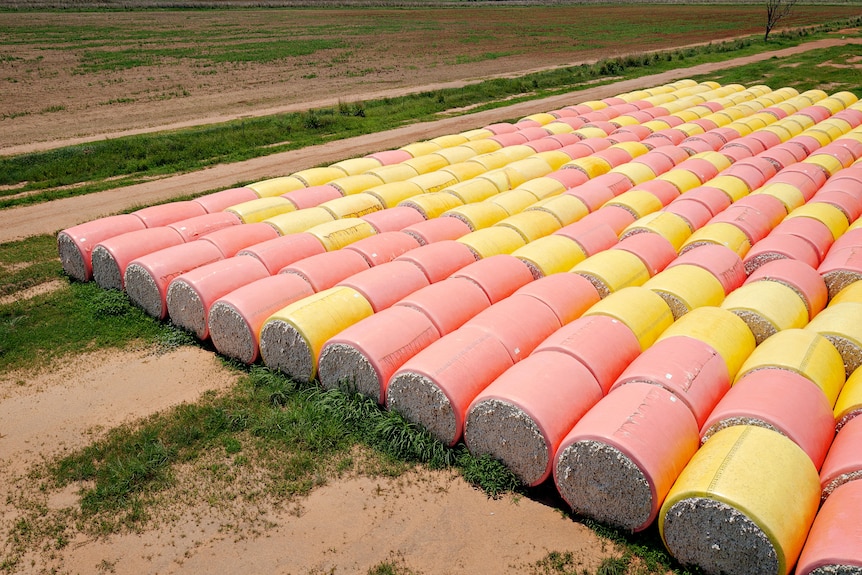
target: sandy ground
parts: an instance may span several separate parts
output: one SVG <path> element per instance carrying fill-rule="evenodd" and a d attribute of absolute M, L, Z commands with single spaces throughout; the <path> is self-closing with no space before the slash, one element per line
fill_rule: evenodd
<path fill-rule="evenodd" d="M 279 573 L 283 574 L 362 573 L 386 560 L 418 573 L 525 573 L 550 551 L 571 551 L 590 572 L 613 550 L 586 528 L 562 515 L 556 506 L 560 503 L 513 497 L 491 500 L 450 473 L 410 473 L 397 479 L 348 477 L 318 488 L 296 506 L 255 509 L 255 516 L 210 506 L 206 501 L 182 509 L 171 519 L 146 530 L 91 540 L 78 535 L 63 549 L 38 549 L 16 566 L 21 573 Z M 42 501 L 48 509 L 60 510 L 78 505 L 75 490 L 40 495 L 27 478 L 28 471 L 44 459 L 86 444 L 110 427 L 137 419 L 179 403 L 195 401 L 204 391 L 226 389 L 235 379 L 210 353 L 198 348 L 183 348 L 162 356 L 140 349 L 68 359 L 42 374 L 13 373 L 0 377 L 0 551 L 9 529 L 20 519 L 22 492 Z M 289 173 L 303 168 L 553 108 L 586 99 L 597 98 L 715 70 L 717 66 L 699 66 L 461 118 L 419 125 L 169 178 L 124 189 L 0 212 L 0 242 L 46 233 L 136 205 L 167 200 L 171 197 Z M 836 39 L 724 63 L 724 67 L 839 43 Z"/>

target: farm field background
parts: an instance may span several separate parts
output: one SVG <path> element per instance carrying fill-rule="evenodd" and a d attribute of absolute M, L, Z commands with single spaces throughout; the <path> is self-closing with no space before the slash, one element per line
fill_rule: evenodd
<path fill-rule="evenodd" d="M 100 537 L 91 540 L 89 536 L 72 533 L 74 545 L 69 545 L 70 531 L 60 531 L 47 543 L 35 535 L 33 540 L 42 542 L 41 550 L 32 547 L 29 567 L 20 561 L 2 565 L 9 570 L 23 568 L 23 572 L 38 572 L 52 569 L 71 572 L 87 572 L 95 569 L 105 572 L 187 572 L 210 568 L 219 561 L 235 566 L 242 565 L 244 557 L 254 557 L 257 565 L 278 566 L 279 548 L 300 541 L 309 546 L 309 563 L 280 566 L 288 572 L 311 573 L 325 573 L 331 564 L 339 567 L 333 572 L 372 572 L 368 567 L 389 565 L 400 573 L 436 573 L 455 568 L 473 572 L 498 551 L 501 544 L 519 550 L 520 563 L 507 555 L 508 559 L 495 558 L 497 566 L 508 561 L 504 568 L 520 572 L 543 572 L 537 561 L 544 556 L 547 560 L 556 556 L 549 552 L 553 549 L 577 549 L 582 567 L 594 568 L 602 557 L 615 553 L 612 546 L 600 542 L 580 525 L 564 518 L 549 508 L 541 504 L 542 495 L 526 500 L 507 499 L 502 502 L 491 501 L 449 477 L 422 473 L 393 481 L 362 478 L 357 481 L 345 481 L 353 491 L 348 494 L 341 490 L 340 480 L 332 480 L 326 488 L 316 488 L 308 499 L 290 509 L 262 512 L 266 505 L 259 503 L 260 492 L 241 489 L 236 500 L 229 504 L 213 492 L 211 483 L 205 489 L 195 486 L 195 477 L 204 467 L 193 464 L 180 475 L 179 487 L 189 498 L 182 503 L 175 503 L 160 519 L 169 525 L 166 531 L 146 530 L 143 537 L 133 531 L 126 534 Z M 74 393 L 77 385 L 88 391 L 90 400 L 105 392 L 114 401 L 117 388 L 109 380 L 131 379 L 143 388 L 147 382 L 131 378 L 128 373 L 147 373 L 152 369 L 151 362 L 158 362 L 163 370 L 165 385 L 137 397 L 118 402 L 120 409 L 115 413 L 104 413 L 101 425 L 94 429 L 64 418 L 63 425 L 48 426 L 55 440 L 42 438 L 35 430 L 32 437 L 42 447 L 20 446 L 16 454 L 22 458 L 13 464 L 5 460 L 2 471 L 9 480 L 6 494 L 7 508 L 3 510 L 4 534 L 7 524 L 13 526 L 9 530 L 10 538 L 25 538 L 27 531 L 20 521 L 32 519 L 32 515 L 19 516 L 24 500 L 38 509 L 40 499 L 27 491 L 25 473 L 39 457 L 56 452 L 54 448 L 58 442 L 67 450 L 86 444 L 93 438 L 101 437 L 104 431 L 124 421 L 131 421 L 181 401 L 196 401 L 204 390 L 223 390 L 232 385 L 234 375 L 220 371 L 206 352 L 184 350 L 180 356 L 170 354 L 166 359 L 154 360 L 137 352 L 119 354 L 105 361 L 103 356 L 85 356 L 51 377 L 37 377 L 15 372 L 10 378 L 2 380 L 2 397 L 8 410 L 18 401 L 18 405 L 28 405 L 26 413 L 33 414 L 34 405 L 52 397 L 56 409 L 62 409 L 62 398 Z M 89 138 L 102 137 L 106 134 L 151 128 L 179 123 L 195 123 L 245 115 L 255 115 L 273 110 L 288 101 L 284 94 L 291 82 L 279 82 L 277 65 L 269 63 L 271 75 L 260 82 L 267 85 L 272 84 L 269 99 L 257 103 L 239 100 L 222 108 L 208 108 L 206 102 L 215 103 L 220 95 L 215 88 L 207 85 L 207 90 L 213 90 L 192 106 L 193 90 L 163 98 L 139 96 L 142 101 L 108 101 L 96 110 L 87 111 L 86 102 L 93 106 L 96 100 L 80 99 L 78 108 L 67 109 L 67 104 L 58 103 L 42 107 L 42 99 L 31 96 L 29 103 L 39 102 L 38 106 L 4 114 L 3 124 L 13 125 L 17 121 L 37 120 L 45 122 L 47 131 L 50 124 L 63 124 L 62 117 L 68 113 L 70 128 L 82 120 L 74 118 L 73 109 L 80 115 L 92 114 L 92 123 L 109 122 L 98 130 L 85 121 L 85 129 L 56 135 L 46 138 L 42 135 L 25 140 L 38 147 L 51 146 L 50 142 L 75 137 Z M 366 99 L 372 92 L 367 89 L 384 81 L 396 92 L 407 90 L 421 82 L 423 90 L 435 88 L 424 83 L 422 78 L 439 79 L 435 74 L 441 66 L 439 81 L 444 82 L 456 76 L 461 81 L 489 74 L 508 74 L 549 64 L 555 52 L 548 53 L 548 59 L 540 55 L 494 55 L 494 35 L 489 32 L 484 39 L 492 43 L 484 59 L 474 62 L 459 62 L 457 58 L 428 65 L 427 69 L 414 69 L 415 64 L 392 63 L 393 76 L 416 74 L 411 81 L 394 79 L 386 80 L 385 73 L 377 83 L 360 74 L 336 73 L 340 65 L 350 69 L 352 55 L 343 62 L 330 60 L 322 69 L 336 68 L 326 78 L 331 88 L 297 90 L 295 109 L 304 109 L 324 100 L 308 100 L 308 94 L 340 94 L 333 102 Z M 460 524 L 455 538 L 476 537 L 482 552 L 474 557 L 469 546 L 461 545 L 453 551 L 456 560 L 448 565 L 431 562 L 429 550 L 405 555 L 401 552 L 378 552 L 363 547 L 362 538 L 348 530 L 336 532 L 349 551 L 338 552 L 320 547 L 320 532 L 326 533 L 324 540 L 333 536 L 331 519 L 333 515 L 357 516 L 349 513 L 374 516 L 374 540 L 379 546 L 389 523 L 413 525 L 407 529 L 416 534 L 410 540 L 413 545 L 422 546 L 428 540 L 423 535 L 423 525 L 427 520 L 422 514 L 432 513 L 453 514 L 462 513 L 479 523 Z M 168 63 L 200 63 L 201 59 L 215 61 L 216 56 L 191 56 L 206 53 L 197 47 L 187 52 L 179 49 L 171 53 L 152 54 L 152 59 L 146 61 L 147 72 L 137 65 L 113 64 L 98 73 L 118 79 L 128 73 L 147 73 Z M 536 522 L 504 544 L 500 529 L 483 527 L 480 519 L 505 514 L 509 525 L 517 525 L 531 515 Z M 46 510 L 43 515 L 57 520 L 57 513 L 74 507 L 77 498 L 73 490 L 67 489 L 48 495 L 43 504 Z M 266 78 L 260 70 L 255 76 L 250 69 L 258 66 L 260 62 L 224 65 L 227 69 L 233 67 L 249 75 L 241 89 L 235 89 L 235 97 L 258 95 L 248 78 Z M 144 113 L 137 124 L 135 109 L 138 103 L 150 107 L 154 117 L 177 104 L 178 108 L 162 119 L 151 119 Z M 629 44 L 612 53 L 613 47 L 589 56 L 594 58 L 643 50 L 634 38 Z M 559 64 L 581 61 L 584 52 L 566 52 L 559 43 Z M 230 473 L 234 488 L 238 479 L 255 481 L 261 478 L 252 471 L 241 470 Z M 205 469 L 214 477 L 223 469 L 223 462 L 217 458 Z M 290 522 L 288 516 L 307 516 L 315 523 L 297 524 L 284 528 Z M 193 493 L 199 493 L 205 491 L 206 505 L 195 506 Z M 114 63 L 132 57 L 133 52 L 121 50 Z M 234 456 L 236 447 L 231 442 L 221 446 L 227 454 Z M 228 508 L 229 519 L 212 510 L 218 505 Z M 159 404 L 151 403 L 156 392 L 166 395 Z M 451 518 L 445 519 L 442 514 L 437 520 L 453 529 Z M 553 539 L 545 540 L 548 527 L 555 525 Z M 364 502 L 362 508 L 351 508 L 348 502 L 356 503 L 356 498 Z M 445 74 L 447 67 L 449 72 L 473 70 L 461 76 Z M 75 372 L 75 366 L 93 375 L 82 377 Z M 334 557 L 315 562 L 310 559 L 315 553 L 319 557 Z M 202 365 L 205 369 L 198 378 L 188 374 L 197 372 Z M 175 551 L 165 550 L 163 541 L 169 541 Z M 242 459 L 241 455 L 227 458 L 232 464 Z M 210 16 L 214 14 L 193 12 L 180 14 Z M 4 51 L 3 66 L 12 61 Z M 43 524 L 41 537 L 52 526 Z M 345 49 L 331 46 L 321 50 L 329 51 Z M 325 78 L 309 77 L 303 79 L 313 82 Z M 231 90 L 222 85 L 223 95 L 230 94 Z M 98 369 L 93 368 L 93 362 L 106 364 Z M 432 537 L 436 540 L 444 536 L 435 531 Z M 368 66 L 386 73 L 385 67 Z M 83 75 L 80 69 L 68 77 Z M 154 75 L 145 77 L 152 82 L 158 77 Z M 105 80 L 101 90 L 112 84 Z M 579 541 L 568 548 L 567 541 Z M 232 11 L 228 14 L 243 14 L 244 11 Z M 280 88 L 283 97 L 279 99 L 276 95 Z M 340 85 L 346 92 L 335 92 Z M 126 12 L 110 16 L 129 16 Z M 213 68 L 220 68 L 220 64 L 210 63 Z M 88 93 L 93 98 L 100 90 Z M 496 69 L 505 64 L 514 67 Z M 399 51 L 391 49 L 385 56 Z M 321 74 L 308 71 L 307 76 Z M 99 44 L 96 38 L 92 38 L 93 45 Z M 170 388 L 175 389 L 172 395 L 166 391 Z M 684 43 L 690 43 L 692 38 L 688 36 Z M 248 507 L 244 503 L 258 501 Z M 113 82 L 123 85 L 127 80 Z M 755 25 L 752 31 L 756 33 L 759 26 Z M 261 91 L 266 92 L 267 88 L 261 85 Z M 103 61 L 112 59 L 102 55 Z M 4 269 L 15 267 L 4 264 Z M 376 498 L 377 504 L 368 503 Z M 402 16 L 412 12 L 404 10 Z M 151 38 L 143 43 L 155 42 Z M 504 528 L 510 535 L 513 530 Z M 194 381 L 186 387 L 187 380 Z M 38 54 L 32 59 L 38 62 Z M 5 12 L 0 17 L 10 16 Z M 185 387 L 180 393 L 175 390 Z"/>

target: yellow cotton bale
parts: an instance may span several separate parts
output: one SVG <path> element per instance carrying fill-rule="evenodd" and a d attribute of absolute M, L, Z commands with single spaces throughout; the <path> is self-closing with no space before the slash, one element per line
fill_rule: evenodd
<path fill-rule="evenodd" d="M 663 206 L 660 200 L 653 194 L 643 190 L 628 190 L 605 204 L 605 206 L 617 206 L 629 211 L 637 220 L 647 215 L 661 210 Z"/>
<path fill-rule="evenodd" d="M 224 210 L 234 214 L 244 223 L 257 223 L 274 216 L 296 210 L 295 205 L 287 199 L 280 196 L 275 196 L 271 197 L 264 197 L 234 205 Z"/>
<path fill-rule="evenodd" d="M 705 160 L 711 164 L 720 172 L 731 166 L 731 160 L 726 156 L 718 152 L 710 151 L 702 152 L 694 155 L 693 158 L 700 158 Z"/>
<path fill-rule="evenodd" d="M 340 249 L 358 240 L 375 235 L 376 231 L 371 224 L 359 218 L 346 218 L 320 224 L 308 229 L 307 232 L 317 238 L 328 252 Z"/>
<path fill-rule="evenodd" d="M 596 289 L 600 297 L 604 298 L 627 287 L 643 285 L 650 277 L 650 273 L 643 260 L 632 252 L 620 249 L 608 249 L 592 255 L 576 265 L 571 269 L 571 273 L 580 275 L 590 281 Z"/>
<path fill-rule="evenodd" d="M 453 217 L 464 221 L 472 231 L 489 227 L 501 221 L 509 216 L 508 212 L 502 207 L 490 202 L 479 202 L 456 207 L 444 213 L 442 217 Z"/>
<path fill-rule="evenodd" d="M 542 125 L 547 124 L 556 120 L 556 116 L 549 113 L 541 112 L 543 113 L 538 113 L 529 115 L 521 119 L 524 120 L 529 120 L 534 121 Z"/>
<path fill-rule="evenodd" d="M 383 180 L 379 177 L 369 173 L 365 173 L 336 179 L 327 184 L 338 190 L 342 195 L 346 196 L 356 194 L 367 190 L 375 186 L 383 184 Z"/>
<path fill-rule="evenodd" d="M 731 381 L 735 376 L 744 362 L 754 350 L 756 343 L 753 335 L 745 322 L 731 311 L 718 307 L 707 306 L 695 308 L 679 318 L 659 337 L 659 341 L 676 336 L 685 336 L 693 338 L 708 344 L 723 358 Z"/>
<path fill-rule="evenodd" d="M 676 127 L 676 129 L 684 133 L 688 137 L 704 133 L 706 131 L 703 126 L 699 124 L 691 123 L 685 123 Z"/>
<path fill-rule="evenodd" d="M 491 170 L 479 177 L 487 180 L 493 183 L 498 189 L 501 192 L 509 191 L 522 184 L 526 181 L 522 174 L 517 171 L 504 167 Z"/>
<path fill-rule="evenodd" d="M 570 161 L 563 165 L 561 169 L 576 169 L 582 172 L 592 179 L 610 171 L 612 167 L 610 163 L 602 158 L 592 156 L 588 156 Z"/>
<path fill-rule="evenodd" d="M 735 202 L 749 194 L 751 190 L 745 182 L 739 178 L 727 175 L 720 175 L 706 182 L 706 185 L 717 188 L 721 190 L 730 197 L 731 201 Z"/>
<path fill-rule="evenodd" d="M 654 179 L 656 177 L 656 173 L 648 166 L 646 164 L 634 162 L 629 162 L 614 168 L 609 172 L 614 173 L 619 173 L 625 176 L 635 185 Z"/>
<path fill-rule="evenodd" d="M 849 377 L 862 363 L 862 303 L 847 302 L 829 306 L 814 317 L 804 329 L 813 331 L 825 337 L 836 347 L 843 359 L 845 371 L 845 377 Z"/>
<path fill-rule="evenodd" d="M 453 163 L 439 171 L 450 174 L 459 182 L 465 182 L 485 173 L 485 169 L 481 165 L 465 161 L 460 161 L 462 162 Z"/>
<path fill-rule="evenodd" d="M 405 151 L 415 158 L 421 156 L 433 153 L 442 149 L 442 146 L 436 143 L 429 141 L 422 141 L 418 142 L 414 142 L 401 147 L 398 149 Z"/>
<path fill-rule="evenodd" d="M 702 245 L 713 244 L 724 245 L 736 253 L 743 259 L 751 247 L 750 239 L 741 229 L 729 223 L 722 222 L 708 224 L 696 231 L 684 242 L 679 250 L 680 254 L 684 253 L 689 250 Z"/>
<path fill-rule="evenodd" d="M 318 206 L 332 213 L 333 219 L 352 218 L 358 218 L 362 216 L 382 210 L 384 206 L 378 198 L 366 192 L 353 195 L 345 196 L 324 202 Z"/>
<path fill-rule="evenodd" d="M 674 116 L 678 117 L 684 122 L 690 122 L 697 119 L 701 117 L 697 110 L 687 109 L 675 113 Z"/>
<path fill-rule="evenodd" d="M 563 165 L 572 159 L 569 155 L 564 152 L 557 150 L 546 151 L 537 153 L 536 157 L 540 158 L 547 162 L 551 167 L 554 170 L 560 169 Z"/>
<path fill-rule="evenodd" d="M 632 286 L 623 288 L 609 295 L 589 308 L 584 316 L 597 315 L 607 316 L 619 321 L 628 327 L 637 338 L 642 350 L 646 349 L 652 345 L 662 333 L 666 331 L 673 323 L 673 314 L 663 299 L 652 291 L 642 286 Z"/>
<path fill-rule="evenodd" d="M 466 161 L 476 156 L 477 152 L 471 148 L 465 145 L 460 145 L 450 148 L 445 148 L 431 154 L 433 156 L 438 156 L 444 159 L 448 165 L 458 164 Z"/>
<path fill-rule="evenodd" d="M 456 207 L 464 204 L 463 200 L 454 195 L 442 191 L 428 194 L 420 194 L 402 202 L 398 205 L 407 206 L 417 210 L 426 219 L 432 219 L 438 217 L 447 211 Z"/>
<path fill-rule="evenodd" d="M 444 168 L 449 164 L 444 157 L 436 153 L 430 153 L 432 154 L 423 155 L 403 161 L 401 164 L 413 168 L 419 174 L 424 174 Z"/>
<path fill-rule="evenodd" d="M 835 157 L 829 154 L 817 154 L 815 153 L 804 160 L 804 162 L 819 166 L 830 177 L 834 175 L 839 171 L 846 167 Z"/>
<path fill-rule="evenodd" d="M 302 180 L 291 176 L 280 177 L 264 180 L 247 185 L 246 187 L 251 188 L 260 198 L 267 197 L 278 196 L 289 192 L 307 187 Z"/>
<path fill-rule="evenodd" d="M 444 192 L 456 196 L 463 204 L 469 204 L 485 200 L 500 193 L 499 188 L 490 180 L 479 177 L 471 180 L 457 183 L 445 188 Z"/>
<path fill-rule="evenodd" d="M 505 209 L 510 216 L 521 212 L 533 205 L 540 200 L 533 194 L 525 189 L 512 189 L 514 190 L 505 191 L 489 198 L 487 201 L 495 204 Z"/>
<path fill-rule="evenodd" d="M 433 193 L 447 188 L 459 182 L 451 173 L 441 170 L 420 175 L 409 179 L 408 182 L 417 185 L 420 189 L 422 193 Z"/>
<path fill-rule="evenodd" d="M 809 313 L 804 301 L 794 289 L 782 283 L 771 281 L 759 281 L 744 285 L 727 295 L 720 307 L 734 313 L 746 322 L 759 344 L 776 333 L 785 329 L 802 328 L 808 323 Z"/>
<path fill-rule="evenodd" d="M 567 188 L 560 181 L 549 177 L 540 177 L 521 184 L 517 189 L 525 190 L 531 193 L 539 200 L 549 198 L 560 194 Z"/>
<path fill-rule="evenodd" d="M 483 138 L 469 141 L 461 145 L 476 152 L 476 155 L 490 153 L 498 150 L 504 147 L 498 141 L 487 138 Z"/>
<path fill-rule="evenodd" d="M 477 163 L 481 165 L 488 171 L 499 169 L 517 160 L 523 159 L 535 153 L 533 149 L 526 146 L 515 145 L 502 148 L 496 151 L 477 156 L 468 161 Z"/>
<path fill-rule="evenodd" d="M 688 264 L 681 264 L 666 269 L 652 277 L 643 286 L 652 290 L 665 300 L 672 312 L 675 320 L 696 308 L 707 306 L 718 306 L 724 300 L 725 294 L 722 284 L 714 275 L 702 267 Z"/>
<path fill-rule="evenodd" d="M 670 182 L 682 193 L 683 193 L 701 185 L 702 184 L 701 180 L 691 171 L 683 169 L 673 169 L 656 177 L 656 179 Z"/>
<path fill-rule="evenodd" d="M 384 183 L 389 183 L 403 181 L 416 176 L 420 174 L 412 167 L 401 163 L 397 163 L 379 167 L 365 173 L 377 177 Z"/>
<path fill-rule="evenodd" d="M 847 91 L 842 91 L 834 93 L 829 97 L 840 101 L 844 108 L 848 107 L 854 104 L 859 101 L 858 97 L 854 93 Z"/>
<path fill-rule="evenodd" d="M 320 224 L 333 221 L 334 217 L 331 212 L 319 206 L 273 216 L 263 221 L 276 229 L 282 236 L 306 231 L 308 229 Z"/>
<path fill-rule="evenodd" d="M 540 211 L 525 211 L 509 216 L 494 225 L 510 227 L 519 233 L 527 244 L 538 239 L 549 235 L 558 230 L 562 227 L 558 220 L 552 215 L 546 212 Z"/>
<path fill-rule="evenodd" d="M 634 222 L 625 228 L 620 236 L 621 239 L 636 233 L 655 233 L 660 235 L 669 241 L 675 250 L 679 251 L 683 244 L 691 236 L 692 231 L 687 221 L 679 215 L 669 212 L 659 211 L 647 215 Z"/>
<path fill-rule="evenodd" d="M 599 138 L 605 138 L 608 134 L 603 129 L 592 126 L 575 129 L 572 133 L 576 135 L 582 139 Z"/>
<path fill-rule="evenodd" d="M 852 419 L 862 415 L 862 369 L 855 369 L 846 380 L 846 382 L 841 390 L 833 410 L 836 423 L 836 428 L 839 430 L 848 422 Z"/>
<path fill-rule="evenodd" d="M 733 574 L 769 573 L 783 575 L 790 573 L 801 551 L 820 502 L 820 483 L 817 471 L 807 454 L 790 439 L 775 431 L 756 426 L 740 425 L 723 429 L 710 438 L 694 455 L 668 494 L 658 516 L 661 537 L 671 554 L 683 564 L 697 565 L 706 572 Z"/>
<path fill-rule="evenodd" d="M 813 331 L 801 329 L 788 329 L 776 333 L 762 342 L 742 365 L 735 379 L 734 384 L 747 374 L 760 369 L 781 369 L 798 373 L 813 382 L 824 394 L 830 406 L 834 406 L 845 380 L 844 366 L 842 358 L 835 347 L 824 337 Z"/>
<path fill-rule="evenodd" d="M 486 128 L 479 128 L 461 132 L 457 134 L 465 138 L 469 141 L 480 140 L 486 139 L 491 137 L 495 134 L 492 131 Z"/>
<path fill-rule="evenodd" d="M 843 303 L 849 302 L 856 303 L 862 303 L 862 281 L 854 281 L 840 290 L 834 297 L 832 297 L 828 305 L 833 306 Z"/>
<path fill-rule="evenodd" d="M 513 251 L 512 255 L 523 261 L 530 269 L 535 279 L 549 275 L 567 272 L 580 262 L 584 260 L 587 256 L 582 247 L 575 241 L 565 236 L 552 234 L 533 241 Z"/>
<path fill-rule="evenodd" d="M 764 194 L 774 196 L 783 203 L 788 213 L 805 204 L 805 197 L 801 190 L 791 184 L 785 183 L 772 183 L 763 186 L 752 192 L 752 194 Z"/>
<path fill-rule="evenodd" d="M 579 220 L 589 214 L 587 206 L 580 200 L 573 196 L 563 194 L 540 201 L 527 208 L 526 211 L 539 210 L 547 212 L 553 215 L 563 227 Z"/>
<path fill-rule="evenodd" d="M 335 179 L 346 176 L 345 172 L 335 167 L 318 167 L 294 172 L 291 176 L 301 181 L 307 187 L 317 186 L 325 184 Z"/>
<path fill-rule="evenodd" d="M 331 165 L 331 167 L 342 170 L 347 176 L 359 175 L 369 170 L 381 167 L 381 162 L 377 159 L 370 157 L 359 157 L 340 161 Z"/>
<path fill-rule="evenodd" d="M 451 148 L 467 142 L 471 139 L 463 134 L 448 134 L 433 138 L 428 141 L 443 148 Z"/>
<path fill-rule="evenodd" d="M 763 132 L 769 132 L 775 135 L 779 138 L 782 143 L 786 142 L 790 139 L 795 135 L 791 130 L 783 124 L 776 123 L 764 128 Z"/>
<path fill-rule="evenodd" d="M 566 123 L 558 121 L 555 121 L 550 123 L 543 126 L 543 128 L 549 132 L 549 134 L 554 135 L 570 133 L 574 131 L 573 127 Z"/>
<path fill-rule="evenodd" d="M 421 186 L 412 181 L 405 181 L 401 182 L 394 182 L 387 184 L 383 184 L 373 187 L 362 193 L 351 196 L 347 196 L 343 199 L 360 197 L 365 198 L 370 197 L 374 198 L 376 204 L 380 206 L 378 209 L 390 208 L 396 206 L 401 202 L 425 192 Z M 364 215 L 364 213 L 356 213 L 352 214 L 357 217 Z M 361 207 L 361 203 L 356 205 Z"/>
<path fill-rule="evenodd" d="M 523 178 L 525 182 L 539 177 L 545 176 L 553 171 L 552 166 L 546 160 L 536 155 L 512 162 L 507 167 L 507 169 L 517 171 Z"/>
<path fill-rule="evenodd" d="M 837 239 L 847 231 L 849 223 L 843 211 L 834 205 L 823 202 L 810 202 L 792 211 L 786 218 L 809 217 L 818 220 L 828 227 L 834 239 Z"/>
<path fill-rule="evenodd" d="M 278 311 L 265 321 L 260 331 L 260 351 L 264 364 L 268 367 L 285 373 L 297 381 L 312 381 L 316 375 L 320 352 L 326 341 L 348 327 L 373 314 L 372 306 L 357 290 L 343 286 L 336 286 L 302 299 Z"/>
<path fill-rule="evenodd" d="M 469 248 L 478 259 L 483 259 L 494 255 L 505 254 L 510 254 L 519 248 L 523 247 L 526 243 L 521 235 L 512 228 L 499 226 L 490 226 L 467 234 L 456 240 Z"/>

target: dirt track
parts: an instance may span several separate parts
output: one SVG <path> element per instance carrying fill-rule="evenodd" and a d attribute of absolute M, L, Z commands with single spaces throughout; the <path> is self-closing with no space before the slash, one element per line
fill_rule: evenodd
<path fill-rule="evenodd" d="M 400 146 L 413 142 L 483 126 L 494 122 L 513 119 L 590 99 L 598 99 L 612 95 L 740 65 L 848 43 L 862 44 L 862 38 L 842 39 L 837 38 L 811 42 L 795 47 L 731 60 L 718 64 L 703 64 L 584 90 L 459 117 L 412 125 L 384 132 L 352 138 L 232 164 L 224 164 L 200 171 L 108 191 L 36 205 L 10 209 L 0 212 L 0 243 L 39 234 L 53 233 L 70 226 L 134 207 L 166 201 L 187 194 L 198 193 L 287 174 L 310 167 Z M 307 108 L 319 106 L 320 102 L 309 102 Z M 421 91 L 426 88 L 416 88 L 408 91 Z"/>

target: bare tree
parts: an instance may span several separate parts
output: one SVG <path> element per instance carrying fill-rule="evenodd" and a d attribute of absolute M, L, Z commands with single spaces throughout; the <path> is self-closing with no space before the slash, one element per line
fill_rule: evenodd
<path fill-rule="evenodd" d="M 769 34 L 781 19 L 790 14 L 793 7 L 797 2 L 797 0 L 766 0 L 767 18 L 764 39 L 767 43 Z"/>

